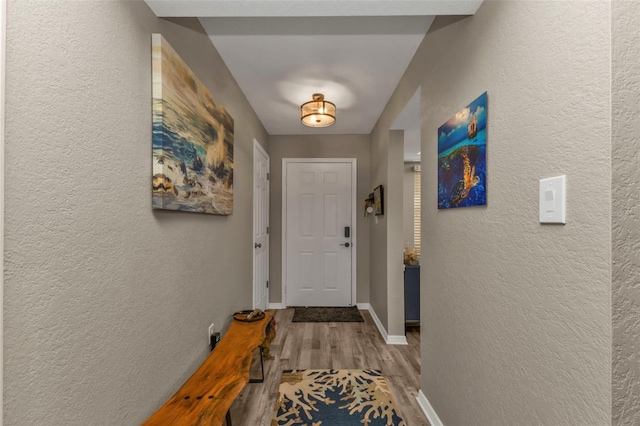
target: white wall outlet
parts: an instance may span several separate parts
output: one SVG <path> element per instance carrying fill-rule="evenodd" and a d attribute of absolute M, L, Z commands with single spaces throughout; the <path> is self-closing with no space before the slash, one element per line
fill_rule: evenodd
<path fill-rule="evenodd" d="M 214 333 L 214 323 L 213 323 L 209 326 L 208 331 L 208 340 L 210 346 L 211 344 L 212 336 Z"/>

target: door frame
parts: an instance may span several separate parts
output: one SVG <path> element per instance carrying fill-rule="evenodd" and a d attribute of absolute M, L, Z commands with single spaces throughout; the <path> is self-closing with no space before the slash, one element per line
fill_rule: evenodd
<path fill-rule="evenodd" d="M 286 295 L 287 285 L 287 244 L 286 240 L 287 222 L 287 167 L 289 163 L 346 163 L 351 164 L 352 173 L 351 182 L 352 187 L 351 226 L 351 242 L 353 249 L 351 251 L 352 270 L 351 277 L 351 306 L 356 306 L 357 274 L 357 253 L 358 249 L 357 240 L 357 158 L 282 158 L 282 222 L 281 226 L 282 230 L 281 240 L 282 254 L 282 268 L 281 272 L 282 280 L 281 294 L 282 308 L 287 308 L 287 299 Z"/>
<path fill-rule="evenodd" d="M 7 10 L 7 0 L 0 0 L 0 249 L 3 259 L 2 274 L 0 277 L 0 363 L 4 364 L 4 356 L 3 349 L 4 345 L 3 324 L 4 310 L 3 312 L 4 300 L 4 230 L 4 208 L 5 204 L 4 200 L 5 196 L 4 182 L 5 168 L 5 92 L 6 70 L 6 34 L 7 20 L 6 16 Z M 4 387 L 4 373 L 0 370 L 0 386 Z M 0 426 L 3 424 L 3 410 L 0 410 Z M 0 393 L 0 404 L 4 405 L 4 397 Z"/>
<path fill-rule="evenodd" d="M 252 202 L 253 206 L 252 228 L 253 232 L 252 235 L 252 246 L 255 242 L 254 238 L 256 234 L 255 223 L 256 207 L 255 203 L 256 187 L 255 160 L 255 155 L 253 158 L 253 198 Z M 256 294 L 256 271 L 255 252 L 252 248 L 252 261 L 253 280 L 252 287 L 252 305 L 255 310 Z M 253 154 L 257 150 L 267 158 L 267 172 L 269 177 L 270 171 L 270 157 L 258 141 L 254 137 L 253 142 L 254 149 Z M 267 187 L 267 222 L 270 223 L 270 179 L 268 176 L 267 180 L 269 183 Z M 269 278 L 270 238 L 269 231 L 267 239 L 269 242 L 267 245 L 267 277 L 269 282 Z M 266 307 L 269 308 L 270 286 L 268 286 L 266 291 L 267 293 Z"/>

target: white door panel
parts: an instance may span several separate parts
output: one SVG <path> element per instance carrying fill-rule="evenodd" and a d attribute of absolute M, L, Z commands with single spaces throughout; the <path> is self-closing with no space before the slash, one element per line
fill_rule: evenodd
<path fill-rule="evenodd" d="M 287 306 L 348 306 L 352 304 L 352 237 L 345 237 L 345 227 L 352 227 L 352 163 L 301 163 L 289 162 L 286 167 L 286 230 L 285 234 Z"/>
<path fill-rule="evenodd" d="M 269 159 L 267 154 L 262 150 L 258 144 L 254 140 L 254 222 L 253 226 L 254 232 L 254 290 L 253 305 L 254 309 L 266 310 L 268 306 L 269 255 L 269 237 L 268 233 L 269 219 L 269 183 L 268 179 L 269 171 Z"/>

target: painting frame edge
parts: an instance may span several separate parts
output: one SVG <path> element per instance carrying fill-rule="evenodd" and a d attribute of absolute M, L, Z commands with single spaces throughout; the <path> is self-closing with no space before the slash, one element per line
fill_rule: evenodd
<path fill-rule="evenodd" d="M 374 188 L 373 192 L 374 196 L 374 212 L 376 216 L 379 216 L 384 215 L 384 189 L 382 184 Z M 379 192 L 379 196 L 378 199 L 380 200 L 379 205 L 376 201 L 376 192 Z"/>

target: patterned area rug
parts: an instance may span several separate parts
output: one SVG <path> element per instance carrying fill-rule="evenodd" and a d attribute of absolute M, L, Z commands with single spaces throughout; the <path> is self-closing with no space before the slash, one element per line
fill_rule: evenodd
<path fill-rule="evenodd" d="M 320 426 L 346 426 L 350 425 L 385 426 L 406 426 L 393 399 L 389 386 L 379 370 L 287 370 L 283 374 L 279 388 L 279 393 L 271 426 L 297 425 Z"/>
<path fill-rule="evenodd" d="M 292 321 L 293 322 L 363 322 L 364 320 L 357 307 L 353 306 L 351 307 L 295 307 L 294 315 Z"/>

